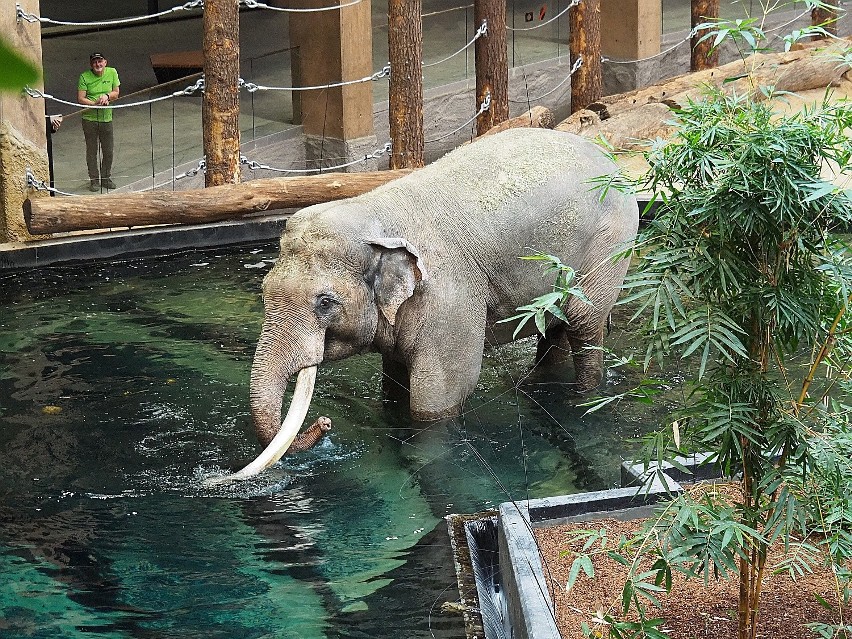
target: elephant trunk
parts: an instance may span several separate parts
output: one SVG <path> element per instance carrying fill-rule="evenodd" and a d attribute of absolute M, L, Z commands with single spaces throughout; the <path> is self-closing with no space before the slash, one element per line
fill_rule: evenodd
<path fill-rule="evenodd" d="M 256 475 L 278 461 L 290 447 L 297 436 L 306 416 L 313 394 L 317 369 L 316 365 L 301 369 L 298 375 L 291 403 L 287 414 L 280 428 L 256 459 L 236 473 L 222 477 L 207 479 L 206 485 L 216 485 L 237 480 L 242 480 Z M 276 418 L 280 413 L 280 402 L 279 400 Z M 283 395 L 283 382 L 279 396 Z M 271 412 L 276 412 L 273 408 Z"/>

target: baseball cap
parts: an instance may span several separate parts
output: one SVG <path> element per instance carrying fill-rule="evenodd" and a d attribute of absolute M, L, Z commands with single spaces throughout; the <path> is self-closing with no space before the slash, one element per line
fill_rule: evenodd
<path fill-rule="evenodd" d="M 104 55 L 98 52 L 95 52 L 90 55 L 90 61 L 94 61 L 96 59 L 105 59 Z"/>

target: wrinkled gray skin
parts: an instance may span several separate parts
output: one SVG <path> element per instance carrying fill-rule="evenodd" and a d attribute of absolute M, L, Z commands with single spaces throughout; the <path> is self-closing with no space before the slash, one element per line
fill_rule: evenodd
<path fill-rule="evenodd" d="M 567 133 L 540 129 L 514 129 L 476 141 L 407 176 L 353 199 L 307 207 L 290 219 L 280 241 L 280 258 L 263 283 L 265 317 L 251 373 L 251 410 L 258 436 L 265 446 L 279 430 L 282 399 L 287 380 L 303 368 L 371 351 L 381 352 L 385 375 L 410 391 L 410 411 L 415 420 L 433 420 L 457 415 L 478 381 L 484 344 L 510 341 L 516 324 L 496 322 L 517 313 L 516 308 L 553 289 L 554 275 L 543 276 L 542 263 L 518 259 L 537 251 L 558 256 L 580 274 L 580 283 L 594 306 L 573 300 L 565 310 L 570 323 L 553 325 L 539 344 L 538 360 L 558 360 L 573 352 L 577 389 L 586 391 L 600 384 L 603 368 L 601 352 L 582 349 L 601 344 L 606 321 L 628 266 L 627 260 L 614 264 L 608 257 L 616 246 L 635 237 L 639 220 L 636 199 L 611 191 L 602 202 L 587 180 L 613 172 L 614 166 L 591 141 Z M 535 331 L 532 321 L 524 336 Z"/>

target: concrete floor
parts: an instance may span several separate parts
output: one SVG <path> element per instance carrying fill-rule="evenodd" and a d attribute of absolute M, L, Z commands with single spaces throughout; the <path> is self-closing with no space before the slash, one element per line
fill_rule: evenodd
<path fill-rule="evenodd" d="M 200 11 L 170 13 L 169 19 L 118 28 L 43 27 L 43 60 L 46 94 L 74 103 L 78 74 L 88 67 L 88 55 L 96 50 L 105 54 L 121 75 L 123 103 L 139 103 L 186 88 L 195 78 L 159 87 L 148 57 L 151 53 L 201 49 Z M 158 187 L 196 164 L 202 155 L 200 97 L 184 96 L 153 103 L 119 109 L 115 113 L 115 159 L 112 178 L 123 188 L 138 189 Z M 287 13 L 261 9 L 243 10 L 240 17 L 241 76 L 248 82 L 270 86 L 291 86 Z M 455 0 L 424 0 L 424 64 L 437 62 L 465 46 L 475 33 L 471 6 Z M 77 107 L 47 100 L 47 113 L 62 113 L 66 121 L 53 139 L 55 180 L 57 189 L 71 193 L 89 193 L 79 112 Z M 241 106 L 241 142 L 259 144 L 294 129 L 290 91 L 243 91 Z M 538 30 L 509 32 L 509 65 L 521 67 L 567 55 L 567 19 L 566 15 Z M 62 0 L 41 0 L 41 16 L 60 20 L 89 21 L 144 14 L 151 2 L 132 0 L 116 3 L 96 3 L 90 0 L 69 3 Z M 470 48 L 450 60 L 424 69 L 424 85 L 426 90 L 473 77 L 473 52 Z M 510 0 L 507 19 L 510 26 L 526 27 L 525 14 L 532 13 L 537 21 L 543 8 L 546 22 L 566 6 L 568 0 L 557 0 L 553 6 L 543 0 Z M 380 70 L 387 62 L 386 0 L 375 0 L 372 5 L 374 70 Z M 674 32 L 688 27 L 690 0 L 663 0 L 663 32 Z M 725 15 L 740 15 L 747 10 L 759 10 L 754 0 L 724 3 Z M 387 100 L 387 79 L 372 82 L 375 103 Z M 170 0 L 159 2 L 160 10 L 183 3 Z"/>

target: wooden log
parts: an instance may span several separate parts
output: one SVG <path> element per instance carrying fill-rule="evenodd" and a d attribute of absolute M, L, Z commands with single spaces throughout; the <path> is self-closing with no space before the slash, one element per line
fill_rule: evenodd
<path fill-rule="evenodd" d="M 578 111 L 555 127 L 558 130 L 571 132 L 586 137 L 603 139 L 616 150 L 647 150 L 650 141 L 658 137 L 666 139 L 673 134 L 674 127 L 670 122 L 672 115 L 670 107 L 663 103 L 650 103 L 620 114 L 616 117 L 600 120 L 596 113 L 588 110 Z"/>
<path fill-rule="evenodd" d="M 694 33 L 691 38 L 690 70 L 694 72 L 717 67 L 719 58 L 718 49 L 713 50 L 713 37 L 701 41 L 702 37 L 706 35 L 709 30 L 695 31 L 696 27 L 704 23 L 711 22 L 719 18 L 719 0 L 691 0 L 691 25 Z"/>
<path fill-rule="evenodd" d="M 834 85 L 849 68 L 830 56 L 832 50 L 840 51 L 849 46 L 849 39 L 843 39 L 826 47 L 825 42 L 806 44 L 796 50 L 784 53 L 758 54 L 711 69 L 677 76 L 659 84 L 620 94 L 604 97 L 588 107 L 600 114 L 602 120 L 653 102 L 666 102 L 670 104 L 684 104 L 687 98 L 697 98 L 708 86 L 736 90 L 740 93 L 753 91 L 751 86 L 774 85 L 776 89 L 795 92 Z M 742 78 L 734 82 L 727 82 L 736 77 Z"/>
<path fill-rule="evenodd" d="M 477 135 L 482 135 L 498 124 L 509 118 L 508 84 L 508 66 L 506 32 L 506 4 L 504 0 L 474 0 L 474 27 L 478 29 L 485 21 L 488 33 L 483 37 L 478 38 L 474 44 L 474 49 L 476 76 L 476 108 L 478 111 L 488 95 L 490 98 L 490 107 L 476 118 Z"/>
<path fill-rule="evenodd" d="M 590 104 L 599 100 L 603 93 L 601 50 L 601 0 L 583 0 L 569 12 L 569 43 L 570 59 L 574 61 L 581 58 L 582 63 L 573 76 L 571 82 L 571 104 L 570 109 L 572 113 L 585 108 Z"/>
<path fill-rule="evenodd" d="M 508 129 L 515 128 L 544 128 L 553 129 L 555 125 L 555 119 L 552 111 L 546 107 L 540 106 L 536 106 L 525 113 L 521 115 L 504 121 L 496 125 L 481 135 L 480 137 L 495 134 Z"/>
<path fill-rule="evenodd" d="M 206 0 L 202 17 L 205 89 L 202 98 L 202 117 L 203 145 L 206 162 L 205 187 L 240 182 L 240 172 L 239 85 L 239 6 L 237 0 Z"/>
<path fill-rule="evenodd" d="M 777 91 L 796 93 L 840 85 L 849 66 L 838 64 L 838 59 L 829 55 L 832 48 L 842 51 L 846 49 L 843 41 L 826 47 L 824 41 L 822 48 L 809 45 L 787 53 L 752 56 L 746 62 L 738 61 L 713 69 L 682 75 L 657 85 L 614 96 L 608 96 L 591 105 L 589 109 L 576 112 L 558 124 L 555 128 L 594 138 L 599 136 L 606 139 L 614 148 L 621 150 L 634 150 L 647 148 L 647 140 L 659 137 L 665 139 L 670 137 L 673 131 L 671 109 L 685 106 L 688 100 L 699 99 L 708 85 L 740 94 L 754 93 L 755 99 L 764 99 L 763 93 L 755 92 L 755 87 L 774 85 Z M 743 75 L 749 75 L 728 83 L 729 78 Z"/>
<path fill-rule="evenodd" d="M 586 135 L 586 132 L 593 127 L 597 127 L 600 123 L 601 119 L 598 113 L 587 109 L 582 109 L 573 113 L 567 118 L 554 127 L 557 130 L 573 133 L 579 135 Z"/>
<path fill-rule="evenodd" d="M 422 34 L 422 0 L 388 0 L 388 38 L 389 60 L 392 71 L 389 82 L 389 128 L 392 148 L 389 158 L 389 167 L 393 169 L 422 167 L 424 163 L 423 102 L 423 80 L 422 61 L 423 57 Z"/>
<path fill-rule="evenodd" d="M 86 196 L 26 199 L 23 204 L 24 219 L 31 233 L 53 233 L 135 226 L 170 224 L 199 224 L 240 218 L 255 213 L 280 209 L 297 208 L 356 196 L 409 173 L 410 168 L 390 171 L 355 173 L 331 173 L 307 176 L 258 179 L 239 184 L 226 184 L 207 188 L 181 191 L 155 191 Z"/>

